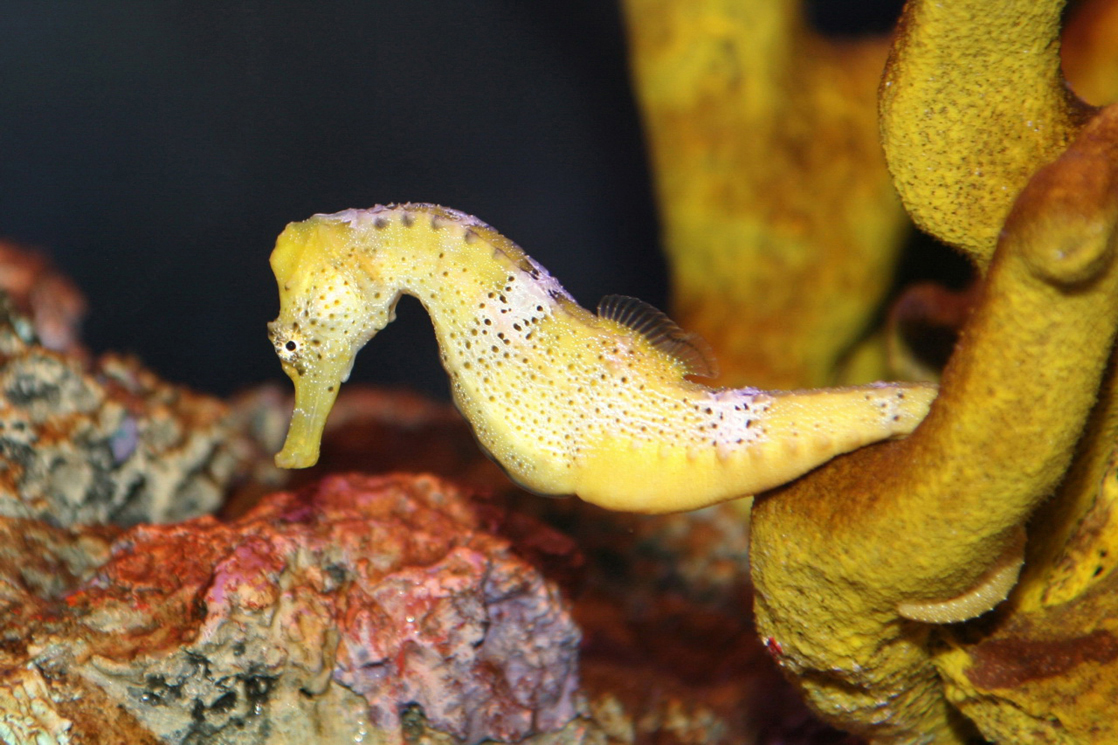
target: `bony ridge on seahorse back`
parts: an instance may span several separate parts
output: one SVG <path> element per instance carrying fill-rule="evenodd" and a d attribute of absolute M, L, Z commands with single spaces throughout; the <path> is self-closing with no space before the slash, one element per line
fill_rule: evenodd
<path fill-rule="evenodd" d="M 660 312 L 631 297 L 607 296 L 595 314 L 579 306 L 552 276 L 512 242 L 474 217 L 430 204 L 406 204 L 320 215 L 286 226 L 270 259 L 280 289 L 280 316 L 268 326 L 272 342 L 296 390 L 295 409 L 285 445 L 275 460 L 283 468 L 314 466 L 326 418 L 360 348 L 391 321 L 401 293 L 416 296 L 430 314 L 455 401 L 485 449 L 520 485 L 542 494 L 573 494 L 606 508 L 644 512 L 688 510 L 774 488 L 839 455 L 875 441 L 907 434 L 922 420 L 935 393 L 934 386 L 898 383 L 787 392 L 708 388 L 687 378 L 713 374 L 713 361 L 702 341 L 681 331 Z"/>

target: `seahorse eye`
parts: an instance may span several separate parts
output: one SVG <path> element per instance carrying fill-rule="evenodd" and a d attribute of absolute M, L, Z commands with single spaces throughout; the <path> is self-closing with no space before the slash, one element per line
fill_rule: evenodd
<path fill-rule="evenodd" d="M 286 341 L 285 347 L 288 351 L 292 351 L 292 352 L 296 350 L 297 346 L 296 342 L 292 341 Z"/>

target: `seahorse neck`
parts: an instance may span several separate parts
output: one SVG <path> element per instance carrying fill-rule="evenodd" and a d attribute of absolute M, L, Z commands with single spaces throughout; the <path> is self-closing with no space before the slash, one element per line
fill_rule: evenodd
<path fill-rule="evenodd" d="M 477 316 L 489 316 L 494 323 L 531 314 L 537 306 L 551 307 L 557 302 L 574 302 L 554 279 L 515 244 L 478 219 L 460 212 L 428 204 L 407 204 L 362 210 L 349 210 L 328 217 L 348 224 L 357 237 L 354 243 L 367 247 L 358 265 L 381 287 L 390 287 L 401 293 L 415 296 L 429 313 L 440 339 L 450 329 L 472 320 Z"/>
<path fill-rule="evenodd" d="M 347 210 L 328 217 L 349 225 L 357 239 L 352 243 L 365 247 L 358 265 L 378 286 L 415 296 L 428 312 L 437 330 L 458 319 L 464 319 L 485 310 L 480 307 L 486 298 L 499 301 L 502 295 L 507 299 L 524 285 L 540 282 L 553 291 L 549 298 L 571 299 L 555 280 L 516 245 L 477 218 L 435 205 L 410 204 L 361 210 Z"/>

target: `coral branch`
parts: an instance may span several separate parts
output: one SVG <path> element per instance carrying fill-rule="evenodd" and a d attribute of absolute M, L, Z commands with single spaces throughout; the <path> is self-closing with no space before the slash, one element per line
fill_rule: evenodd
<path fill-rule="evenodd" d="M 977 306 L 943 377 L 942 392 L 924 423 L 908 439 L 860 450 L 759 501 L 754 510 L 752 559 L 758 592 L 756 607 L 760 631 L 781 641 L 784 662 L 817 707 L 845 727 L 882 737 L 949 736 L 960 731 L 939 687 L 926 646 L 927 629 L 900 620 L 897 604 L 946 600 L 970 592 L 1001 559 L 1016 532 L 1065 474 L 1107 368 L 1118 320 L 1118 271 L 1115 267 L 1115 224 L 1118 219 L 1118 109 L 1108 109 L 1093 121 L 1060 159 L 1037 173 L 1012 208 Z"/>
<path fill-rule="evenodd" d="M 731 2 L 724 0 L 626 0 L 634 82 L 648 135 L 672 283 L 673 311 L 682 323 L 710 340 L 722 363 L 724 383 L 784 388 L 833 384 L 837 360 L 852 346 L 884 294 L 907 223 L 891 185 L 877 139 L 875 92 L 887 51 L 885 39 L 832 42 L 806 28 L 797 1 Z"/>
<path fill-rule="evenodd" d="M 906 4 L 880 90 L 881 135 L 890 172 L 907 210 L 919 227 L 967 253 L 980 268 L 987 266 L 1011 204 L 1037 166 L 1061 154 L 1094 110 L 1071 95 L 1060 72 L 1059 37 L 1062 0 L 999 2 L 968 0 L 948 3 L 912 0 Z"/>

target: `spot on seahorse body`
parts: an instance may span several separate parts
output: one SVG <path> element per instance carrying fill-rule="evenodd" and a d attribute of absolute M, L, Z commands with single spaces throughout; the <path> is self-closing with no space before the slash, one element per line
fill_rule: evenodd
<path fill-rule="evenodd" d="M 497 311 L 491 317 L 499 332 L 528 341 L 532 338 L 531 326 L 552 313 L 556 305 L 563 299 L 573 300 L 547 271 L 532 262 L 525 270 L 520 264 L 509 272 L 505 286 L 492 298 L 482 298 L 479 302 L 491 301 L 490 306 Z"/>

